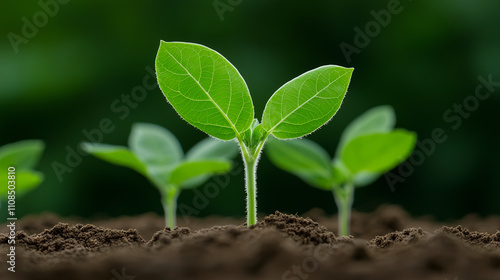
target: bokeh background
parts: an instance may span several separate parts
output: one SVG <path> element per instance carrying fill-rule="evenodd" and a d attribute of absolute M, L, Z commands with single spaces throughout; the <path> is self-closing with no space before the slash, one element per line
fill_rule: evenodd
<path fill-rule="evenodd" d="M 37 189 L 17 200 L 18 216 L 48 211 L 64 216 L 74 215 L 88 217 L 134 215 L 150 211 L 162 213 L 158 192 L 140 175 L 130 170 L 104 162 L 90 156 L 82 157 L 81 163 L 58 179 L 52 166 L 55 161 L 66 165 L 67 148 L 75 150 L 79 142 L 87 140 L 82 131 L 98 129 L 101 119 L 111 119 L 114 130 L 103 135 L 103 143 L 126 145 L 131 126 L 135 122 L 149 122 L 165 126 L 181 139 L 183 148 L 187 150 L 206 135 L 181 120 L 166 101 L 158 88 L 148 91 L 146 99 L 129 108 L 126 118 L 112 108 L 112 104 L 124 106 L 120 95 L 130 93 L 149 73 L 146 68 L 153 67 L 160 40 L 197 42 L 217 50 L 233 63 L 247 81 L 254 101 L 256 116 L 260 118 L 267 100 L 282 84 L 304 72 L 325 64 L 336 64 L 355 68 L 349 92 L 339 112 L 329 124 L 310 136 L 333 155 L 341 132 L 351 120 L 373 106 L 387 104 L 394 106 L 398 117 L 397 126 L 416 131 L 420 140 L 429 138 L 433 129 L 442 128 L 448 137 L 409 177 L 392 191 L 383 177 L 369 187 L 357 190 L 354 209 L 371 212 L 383 203 L 399 204 L 413 215 L 431 215 L 440 220 L 459 218 L 469 213 L 500 214 L 500 150 L 498 144 L 500 87 L 467 116 L 456 130 L 443 117 L 445 112 L 475 93 L 479 75 L 500 82 L 500 2 L 495 0 L 475 1 L 454 0 L 432 1 L 399 1 L 399 11 L 378 31 L 372 26 L 370 41 L 347 60 L 340 47 L 343 42 L 355 47 L 356 27 L 365 30 L 366 25 L 375 20 L 374 14 L 386 9 L 396 1 L 266 1 L 262 0 L 176 1 L 70 1 L 64 3 L 42 0 L 43 3 L 58 3 L 58 11 L 53 13 L 32 37 L 19 44 L 17 53 L 9 38 L 9 34 L 23 35 L 24 17 L 33 24 L 33 16 L 43 10 L 37 1 L 1 1 L 0 6 L 0 145 L 24 139 L 43 139 L 48 146 L 37 169 L 45 173 L 46 179 Z M 258 172 L 258 210 L 263 213 L 279 211 L 299 214 L 318 206 L 331 214 L 337 211 L 331 194 L 308 186 L 291 175 L 279 170 L 263 155 Z M 199 216 L 216 215 L 242 217 L 246 214 L 243 172 L 231 177 L 229 184 L 199 212 Z M 178 202 L 191 205 L 195 193 L 189 189 L 181 194 Z M 44 23 L 43 15 L 35 20 Z"/>

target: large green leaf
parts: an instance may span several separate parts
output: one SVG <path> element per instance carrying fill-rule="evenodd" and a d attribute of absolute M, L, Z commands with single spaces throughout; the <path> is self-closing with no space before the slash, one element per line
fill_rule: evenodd
<path fill-rule="evenodd" d="M 364 171 L 379 173 L 383 173 L 393 168 L 406 159 L 410 154 L 415 146 L 416 138 L 416 134 L 405 130 L 395 130 L 389 133 L 380 133 L 361 136 L 354 139 L 347 144 L 342 155 L 342 161 L 352 174 Z"/>
<path fill-rule="evenodd" d="M 274 138 L 270 138 L 267 144 L 266 153 L 272 162 L 278 167 L 299 177 L 310 185 L 323 189 L 328 190 L 332 189 L 333 176 L 330 164 L 330 160 L 328 154 L 318 145 L 312 141 L 305 139 L 298 139 L 283 141 L 278 140 Z"/>
<path fill-rule="evenodd" d="M 38 186 L 43 180 L 45 176 L 41 172 L 30 170 L 16 170 L 15 175 L 15 190 L 16 198 L 23 195 Z M 8 178 L 6 174 L 1 181 L 3 186 L 0 189 L 0 199 L 6 198 L 8 195 Z"/>
<path fill-rule="evenodd" d="M 156 71 L 159 84 L 161 89 L 169 102 L 179 114 L 183 118 L 189 123 L 210 135 L 223 140 L 233 139 L 238 134 L 248 129 L 253 119 L 254 111 L 252 101 L 246 83 L 237 70 L 230 62 L 217 52 L 204 46 L 191 43 L 161 41 L 156 60 Z"/>
<path fill-rule="evenodd" d="M 13 143 L 7 144 L 1 147 L 0 148 L 0 166 L 5 167 L 13 166 L 17 169 L 30 169 L 35 167 L 38 162 L 45 147 L 43 141 L 39 140 L 24 140 Z"/>
<path fill-rule="evenodd" d="M 150 179 L 154 182 L 156 186 L 162 189 L 166 188 L 168 183 L 170 173 L 175 166 L 182 160 L 183 154 L 181 146 L 173 134 L 163 127 L 157 125 L 142 123 L 137 123 L 133 125 L 129 140 L 129 147 L 132 152 L 146 167 Z"/>
<path fill-rule="evenodd" d="M 276 138 L 283 139 L 289 139 L 301 137 L 311 133 L 323 125 L 331 119 L 340 107 L 347 90 L 353 70 L 353 68 L 347 68 L 331 65 L 320 67 L 305 73 L 294 79 L 288 82 L 275 92 L 266 105 L 263 115 L 262 122 L 263 129 L 273 134 Z"/>
<path fill-rule="evenodd" d="M 82 148 L 87 152 L 101 159 L 117 165 L 124 166 L 132 169 L 138 172 L 143 175 L 147 175 L 145 166 L 127 147 L 111 145 L 106 144 L 90 143 L 83 143 Z"/>
<path fill-rule="evenodd" d="M 197 161 L 187 161 L 180 164 L 173 170 L 170 176 L 169 180 L 170 184 L 179 186 L 183 184 L 184 182 L 204 174 L 210 175 L 224 173 L 230 170 L 231 166 L 230 162 L 226 160 L 199 160 Z"/>
<path fill-rule="evenodd" d="M 355 119 L 347 126 L 342 135 L 340 139 L 340 142 L 337 148 L 336 156 L 340 157 L 345 146 L 352 140 L 357 137 L 364 135 L 376 133 L 385 133 L 391 131 L 394 127 L 396 121 L 396 117 L 394 111 L 392 107 L 387 105 L 381 105 L 373 108 L 367 111 Z"/>
<path fill-rule="evenodd" d="M 211 138 L 206 138 L 198 143 L 189 150 L 186 154 L 186 160 L 212 159 L 230 159 L 237 155 L 239 151 L 238 144 L 234 141 L 223 141 Z"/>

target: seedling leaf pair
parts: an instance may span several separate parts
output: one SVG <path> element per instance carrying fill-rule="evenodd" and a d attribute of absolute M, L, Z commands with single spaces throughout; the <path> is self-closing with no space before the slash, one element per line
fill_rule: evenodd
<path fill-rule="evenodd" d="M 274 164 L 284 170 L 294 174 L 310 185 L 321 189 L 333 192 L 338 205 L 340 215 L 344 215 L 340 218 L 339 231 L 344 235 L 348 233 L 348 216 L 350 211 L 355 187 L 362 187 L 374 182 L 377 178 L 403 161 L 409 156 L 415 145 L 416 139 L 415 133 L 400 129 L 394 129 L 395 117 L 393 109 L 388 106 L 379 106 L 368 111 L 350 123 L 343 133 L 334 159 L 330 160 L 327 152 L 314 142 L 306 139 L 300 139 L 289 141 L 269 141 L 269 146 L 267 150 L 268 155 Z"/>
<path fill-rule="evenodd" d="M 352 182 L 355 186 L 360 187 L 370 184 L 383 174 L 396 166 L 405 160 L 413 150 L 416 140 L 416 134 L 402 129 L 394 129 L 396 118 L 393 108 L 387 105 L 375 107 L 369 110 L 354 120 L 347 126 L 342 135 L 336 154 L 335 162 L 339 162 L 347 168 L 343 171 L 346 176 L 351 178 Z"/>
<path fill-rule="evenodd" d="M 39 185 L 43 181 L 44 176 L 41 172 L 33 170 L 38 163 L 45 147 L 43 141 L 39 140 L 23 140 L 0 147 L 0 169 L 7 173 L 9 167 L 15 167 L 15 190 L 17 196 L 21 196 Z M 2 180 L 3 186 L 0 195 L 0 199 L 7 197 L 8 178 L 6 174 Z"/>
<path fill-rule="evenodd" d="M 193 188 L 199 186 L 208 180 L 210 175 L 224 173 L 230 170 L 231 166 L 229 159 L 237 153 L 237 147 L 235 143 L 221 141 L 209 138 L 200 142 L 191 149 L 185 157 L 180 144 L 173 134 L 161 126 L 143 123 L 133 125 L 129 140 L 129 148 L 121 146 L 93 143 L 86 143 L 82 146 L 86 151 L 103 160 L 133 169 L 147 178 L 156 186 L 162 195 L 162 202 L 166 210 L 170 209 L 166 214 L 166 224 L 171 227 L 175 227 L 175 202 L 177 197 L 182 189 Z"/>
<path fill-rule="evenodd" d="M 285 84 L 272 95 L 265 107 L 261 124 L 254 116 L 254 109 L 247 85 L 235 67 L 219 53 L 202 45 L 190 43 L 161 41 L 156 60 L 156 69 L 159 85 L 168 101 L 183 119 L 192 125 L 212 136 L 224 140 L 238 139 L 246 169 L 247 213 L 247 226 L 256 224 L 256 189 L 255 174 L 259 156 L 264 144 L 270 135 L 280 139 L 291 139 L 308 135 L 329 121 L 339 109 L 348 87 L 353 69 L 330 65 L 320 67 L 305 73 Z"/>

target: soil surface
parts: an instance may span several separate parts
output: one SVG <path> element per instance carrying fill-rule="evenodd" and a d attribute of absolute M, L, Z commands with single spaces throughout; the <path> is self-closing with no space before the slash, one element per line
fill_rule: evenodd
<path fill-rule="evenodd" d="M 0 226 L 0 279 L 90 279 L 94 280 L 187 279 L 286 279 L 291 280 L 314 279 L 447 279 L 451 280 L 480 279 L 500 279 L 500 217 L 480 218 L 473 215 L 444 226 L 429 219 L 413 219 L 400 208 L 395 206 L 384 206 L 372 213 L 353 213 L 352 236 L 340 238 L 336 233 L 336 217 L 326 217 L 321 210 L 312 210 L 301 217 L 278 212 L 262 218 L 257 225 L 247 228 L 240 220 L 212 217 L 200 219 L 179 220 L 180 226 L 174 229 L 163 228 L 163 218 L 153 214 L 104 220 L 87 221 L 76 219 L 66 219 L 48 214 L 26 217 L 17 222 L 16 245 L 16 273 L 8 271 L 9 238 L 6 224 Z"/>

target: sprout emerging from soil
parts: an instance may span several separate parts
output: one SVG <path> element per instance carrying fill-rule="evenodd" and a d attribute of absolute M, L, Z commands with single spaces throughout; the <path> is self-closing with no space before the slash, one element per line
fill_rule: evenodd
<path fill-rule="evenodd" d="M 254 118 L 254 108 L 248 88 L 244 80 L 235 67 L 219 53 L 202 45 L 191 43 L 161 41 L 156 60 L 156 71 L 159 85 L 169 103 L 185 121 L 211 136 L 223 140 L 236 139 L 239 143 L 246 171 L 247 213 L 247 226 L 256 224 L 256 171 L 260 153 L 270 134 L 279 139 L 290 139 L 302 137 L 313 132 L 330 120 L 340 107 L 348 87 L 353 69 L 332 65 L 323 66 L 307 72 L 286 83 L 274 93 L 265 106 L 261 122 Z"/>
<path fill-rule="evenodd" d="M 166 226 L 173 229 L 176 225 L 176 209 L 177 199 L 181 190 L 198 187 L 204 183 L 214 174 L 224 173 L 230 170 L 231 166 L 229 159 L 235 156 L 239 152 L 236 143 L 208 138 L 200 142 L 184 155 L 180 144 L 174 135 L 166 129 L 157 125 L 142 123 L 138 123 L 133 125 L 129 140 L 129 147 L 92 143 L 83 143 L 82 148 L 89 153 L 108 162 L 130 168 L 145 176 L 161 193 L 161 201 L 164 209 Z"/>
<path fill-rule="evenodd" d="M 416 134 L 402 129 L 394 129 L 396 119 L 393 109 L 389 106 L 379 106 L 369 110 L 349 124 L 342 135 L 333 161 L 326 151 L 317 144 L 307 139 L 299 139 L 287 142 L 270 140 L 268 145 L 267 154 L 273 163 L 280 168 L 297 176 L 310 185 L 333 193 L 338 208 L 339 216 L 338 230 L 340 235 L 349 235 L 350 214 L 353 201 L 355 188 L 361 187 L 371 184 L 383 174 L 404 161 L 410 154 L 414 148 L 416 140 Z"/>

